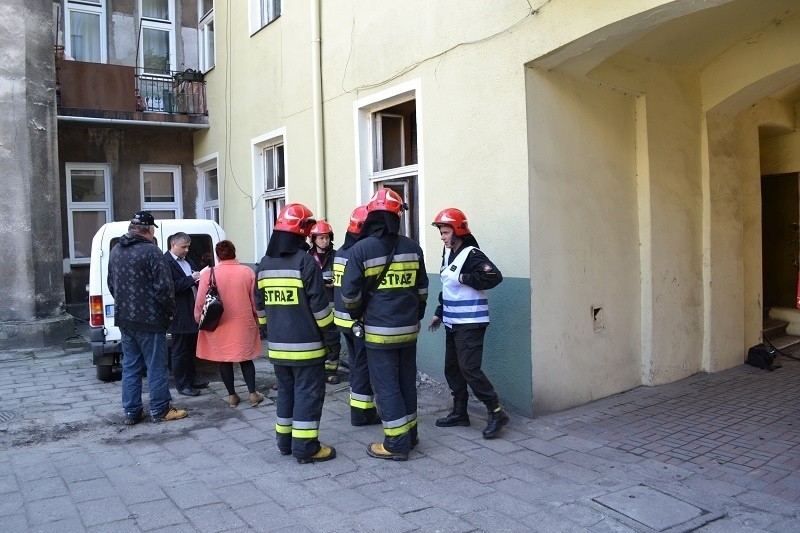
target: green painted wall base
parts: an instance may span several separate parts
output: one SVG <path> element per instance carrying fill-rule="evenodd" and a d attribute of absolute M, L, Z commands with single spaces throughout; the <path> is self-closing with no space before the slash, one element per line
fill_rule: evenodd
<path fill-rule="evenodd" d="M 504 278 L 502 283 L 488 292 L 491 322 L 486 334 L 482 368 L 494 386 L 504 406 L 511 411 L 527 417 L 533 417 L 532 392 L 531 322 L 531 299 L 530 280 L 525 278 Z M 444 382 L 443 367 L 444 363 L 445 335 L 443 326 L 436 332 L 429 332 L 427 328 L 437 306 L 441 283 L 438 273 L 430 273 L 429 300 L 418 343 L 418 369 L 435 379 Z"/>

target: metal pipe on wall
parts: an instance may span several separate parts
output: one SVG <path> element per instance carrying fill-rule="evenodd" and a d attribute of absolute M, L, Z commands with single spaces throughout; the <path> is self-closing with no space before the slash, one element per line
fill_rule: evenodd
<path fill-rule="evenodd" d="M 311 0 L 312 20 L 312 40 L 311 45 L 313 100 L 313 120 L 315 167 L 316 195 L 316 207 L 314 213 L 318 219 L 326 219 L 326 200 L 325 177 L 324 146 L 323 115 L 321 57 L 321 37 L 320 24 L 321 12 L 320 0 Z"/>

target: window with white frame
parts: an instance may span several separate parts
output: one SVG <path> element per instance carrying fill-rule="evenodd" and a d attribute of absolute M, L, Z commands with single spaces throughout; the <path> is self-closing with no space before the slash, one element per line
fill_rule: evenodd
<path fill-rule="evenodd" d="M 264 196 L 267 217 L 266 224 L 266 233 L 268 237 L 271 235 L 276 220 L 281 208 L 285 205 L 285 176 L 284 153 L 284 144 L 280 143 L 264 147 L 262 153 L 264 185 Z"/>
<path fill-rule="evenodd" d="M 369 170 L 366 177 L 369 184 L 369 195 L 381 188 L 389 188 L 400 194 L 409 208 L 401 216 L 401 233 L 416 240 L 419 232 L 418 214 L 419 210 L 418 193 L 418 175 L 419 171 L 418 156 L 416 99 L 399 100 L 395 99 L 379 103 L 364 112 L 369 119 L 371 136 L 368 146 L 362 145 L 362 149 L 368 149 L 371 154 Z"/>
<path fill-rule="evenodd" d="M 181 171 L 180 166 L 162 165 L 140 165 L 140 188 L 142 209 L 151 212 L 156 219 L 169 219 L 182 218 L 181 179 Z"/>
<path fill-rule="evenodd" d="M 252 183 L 254 194 L 257 198 L 253 206 L 254 214 L 254 247 L 257 262 L 265 251 L 280 210 L 286 205 L 287 183 L 285 161 L 285 127 L 251 139 L 252 153 Z"/>
<path fill-rule="evenodd" d="M 202 180 L 202 197 L 204 218 L 210 220 L 220 223 L 220 206 L 218 180 L 218 170 L 215 164 L 215 166 L 201 170 Z"/>
<path fill-rule="evenodd" d="M 110 167 L 106 164 L 88 163 L 65 163 L 68 222 L 69 254 L 71 263 L 89 263 L 91 254 L 91 244 L 93 236 L 102 225 L 112 220 Z"/>
<path fill-rule="evenodd" d="M 199 46 L 199 67 L 202 72 L 206 72 L 215 66 L 215 51 L 214 28 L 214 9 L 213 0 L 198 0 L 198 16 L 199 24 L 198 28 Z"/>
<path fill-rule="evenodd" d="M 176 69 L 175 4 L 174 0 L 139 0 L 140 26 L 138 66 L 142 68 L 145 74 L 156 75 L 168 75 Z"/>
<path fill-rule="evenodd" d="M 65 5 L 65 51 L 68 56 L 78 61 L 103 63 L 107 62 L 106 6 L 106 0 L 66 0 Z"/>
<path fill-rule="evenodd" d="M 270 23 L 280 17 L 282 10 L 282 0 L 249 0 L 250 30 L 251 35 Z"/>

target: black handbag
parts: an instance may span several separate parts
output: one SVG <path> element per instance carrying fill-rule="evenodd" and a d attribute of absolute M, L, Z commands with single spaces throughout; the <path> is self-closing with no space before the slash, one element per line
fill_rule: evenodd
<path fill-rule="evenodd" d="M 221 318 L 224 309 L 222 301 L 217 288 L 214 269 L 211 265 L 210 280 L 204 303 L 198 328 L 205 331 L 214 331 L 217 327 Z"/>
<path fill-rule="evenodd" d="M 749 348 L 747 358 L 745 362 L 746 364 L 765 370 L 773 370 L 776 368 L 773 364 L 778 353 L 775 348 L 766 346 L 766 345 L 762 343 Z"/>

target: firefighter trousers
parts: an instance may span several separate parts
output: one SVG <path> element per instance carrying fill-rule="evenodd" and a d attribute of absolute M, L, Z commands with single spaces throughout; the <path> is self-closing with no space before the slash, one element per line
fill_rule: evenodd
<path fill-rule="evenodd" d="M 367 356 L 370 380 L 375 396 L 375 402 L 384 428 L 384 447 L 391 452 L 400 453 L 409 453 L 417 436 L 416 349 L 416 345 L 391 349 L 379 349 L 367 347 Z"/>
<path fill-rule="evenodd" d="M 291 453 L 295 458 L 301 459 L 310 457 L 320 450 L 319 435 L 319 427 L 325 395 L 324 363 L 320 363 L 308 366 L 273 365 L 278 383 L 276 433 L 278 447 L 283 454 Z"/>
<path fill-rule="evenodd" d="M 351 424 L 355 426 L 365 425 L 376 416 L 376 410 L 373 391 L 370 382 L 366 348 L 363 338 L 356 337 L 350 332 L 343 332 L 349 356 L 350 372 L 349 380 L 350 384 L 350 400 Z"/>

